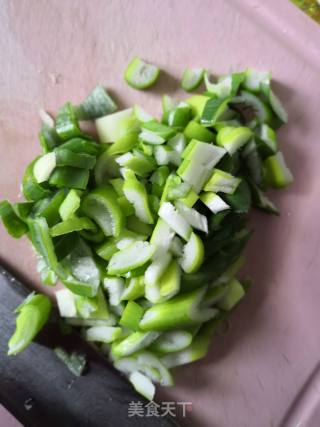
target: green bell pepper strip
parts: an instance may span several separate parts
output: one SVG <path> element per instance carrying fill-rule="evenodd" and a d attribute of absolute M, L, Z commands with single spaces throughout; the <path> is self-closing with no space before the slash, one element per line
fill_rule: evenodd
<path fill-rule="evenodd" d="M 134 105 L 134 114 L 138 121 L 142 123 L 150 121 L 155 120 L 153 116 L 152 116 L 146 111 L 141 107 L 138 105 Z"/>
<path fill-rule="evenodd" d="M 256 143 L 254 139 L 250 140 L 243 149 L 241 154 L 249 176 L 251 181 L 255 184 L 260 188 L 265 190 L 267 186 L 265 172 L 261 158 L 258 151 Z"/>
<path fill-rule="evenodd" d="M 123 357 L 128 356 L 147 347 L 154 341 L 158 338 L 160 334 L 156 331 L 144 332 L 137 331 L 132 333 L 127 337 L 122 340 L 113 343 L 111 352 L 112 356 L 117 359 Z"/>
<path fill-rule="evenodd" d="M 123 278 L 115 277 L 105 277 L 103 282 L 103 286 L 105 290 L 107 290 L 109 297 L 109 302 L 111 306 L 117 306 L 120 304 L 121 298 L 124 288 L 124 280 Z"/>
<path fill-rule="evenodd" d="M 224 319 L 224 315 L 218 315 L 217 317 L 206 323 L 201 327 L 199 332 L 188 347 L 183 350 L 170 354 L 165 355 L 161 358 L 161 362 L 168 368 L 172 368 L 193 362 L 205 357 L 208 351 L 211 340 L 212 333 L 213 333 Z"/>
<path fill-rule="evenodd" d="M 249 186 L 243 178 L 233 194 L 223 194 L 222 196 L 226 203 L 237 213 L 246 213 L 250 210 L 252 200 L 251 198 L 251 194 Z"/>
<path fill-rule="evenodd" d="M 160 295 L 161 301 L 166 301 L 178 294 L 180 290 L 181 278 L 181 271 L 178 262 L 174 258 L 168 266 L 161 277 L 159 281 L 159 285 Z"/>
<path fill-rule="evenodd" d="M 139 298 L 144 296 L 145 289 L 144 278 L 143 276 L 136 276 L 138 277 L 133 277 L 129 279 L 128 283 L 125 288 L 121 296 L 121 300 L 123 301 L 128 300 L 134 300 L 139 299 Z"/>
<path fill-rule="evenodd" d="M 203 80 L 205 70 L 202 68 L 186 68 L 183 73 L 181 81 L 181 85 L 182 89 L 188 92 L 191 92 L 197 89 L 201 84 Z"/>
<path fill-rule="evenodd" d="M 128 301 L 120 319 L 119 322 L 120 325 L 129 329 L 135 331 L 139 330 L 139 323 L 143 315 L 144 311 L 144 310 L 140 305 L 133 301 Z"/>
<path fill-rule="evenodd" d="M 142 131 L 147 131 L 151 132 L 160 137 L 164 139 L 165 141 L 171 138 L 176 134 L 175 130 L 168 126 L 157 122 L 158 121 L 152 121 L 141 124 L 141 127 Z"/>
<path fill-rule="evenodd" d="M 263 123 L 272 124 L 273 116 L 272 112 L 269 106 L 262 101 L 259 97 L 250 92 L 242 90 L 239 96 L 233 97 L 231 103 L 234 104 L 242 104 L 246 106 L 251 108 L 260 122 Z"/>
<path fill-rule="evenodd" d="M 185 128 L 183 132 L 187 139 L 191 140 L 193 139 L 205 142 L 213 142 L 215 139 L 214 133 L 212 132 L 208 129 L 195 121 L 190 121 Z"/>
<path fill-rule="evenodd" d="M 168 226 L 184 239 L 188 240 L 191 234 L 191 228 L 188 222 L 182 217 L 171 203 L 166 202 L 161 205 L 158 213 L 160 218 L 161 218 L 166 222 Z"/>
<path fill-rule="evenodd" d="M 124 194 L 127 199 L 133 206 L 135 210 L 135 214 L 139 219 L 147 224 L 153 224 L 154 220 L 149 204 L 147 193 L 145 186 L 139 181 L 133 177 L 128 179 L 125 179 L 123 187 Z"/>
<path fill-rule="evenodd" d="M 56 274 L 49 268 L 43 258 L 39 256 L 38 262 L 37 265 L 37 271 L 40 275 L 41 283 L 42 283 L 49 286 L 54 286 L 56 283 L 58 279 Z"/>
<path fill-rule="evenodd" d="M 61 188 L 65 187 L 69 188 L 73 188 L 81 190 L 85 190 L 87 186 L 89 178 L 89 171 L 85 169 L 81 169 L 69 166 L 65 166 L 61 167 L 56 167 L 51 176 L 49 180 L 49 184 L 56 187 Z"/>
<path fill-rule="evenodd" d="M 103 184 L 107 184 L 110 178 L 116 178 L 120 176 L 120 169 L 119 165 L 116 161 L 116 157 L 109 155 L 108 150 L 105 150 L 98 158 L 94 170 L 94 175 L 96 183 L 99 187 Z"/>
<path fill-rule="evenodd" d="M 65 197 L 59 207 L 59 214 L 62 220 L 65 220 L 69 219 L 74 216 L 74 215 L 79 208 L 80 206 L 81 201 L 79 193 L 77 190 L 71 189 Z"/>
<path fill-rule="evenodd" d="M 216 193 L 218 192 L 222 192 L 230 194 L 234 193 L 234 192 L 240 183 L 241 179 L 221 170 L 216 168 L 213 172 L 210 178 L 207 182 L 204 188 L 204 191 L 211 191 Z"/>
<path fill-rule="evenodd" d="M 113 255 L 117 252 L 118 252 L 118 249 L 114 240 L 115 239 L 108 239 L 106 242 L 100 245 L 96 248 L 96 253 L 102 258 L 107 261 L 109 261 Z"/>
<path fill-rule="evenodd" d="M 113 178 L 115 179 L 110 179 L 109 183 L 110 183 L 115 191 L 119 197 L 124 196 L 123 189 L 124 180 L 121 178 Z"/>
<path fill-rule="evenodd" d="M 254 136 L 252 130 L 246 127 L 225 127 L 220 129 L 217 135 L 217 145 L 218 145 L 226 149 L 226 150 L 231 156 L 244 145 Z"/>
<path fill-rule="evenodd" d="M 229 96 L 225 98 L 209 98 L 205 105 L 204 109 L 202 113 L 200 121 L 203 126 L 208 127 L 212 126 L 219 121 L 223 119 L 224 115 L 227 111 L 229 102 L 232 100 Z"/>
<path fill-rule="evenodd" d="M 62 235 L 74 232 L 74 231 L 89 230 L 96 231 L 97 229 L 96 225 L 88 218 L 86 217 L 73 217 L 56 224 L 50 229 L 50 234 L 52 237 L 56 237 Z"/>
<path fill-rule="evenodd" d="M 56 165 L 56 156 L 54 152 L 49 152 L 45 154 L 44 154 L 38 158 L 33 167 L 33 175 L 37 183 L 40 184 L 48 180 L 53 170 L 55 169 Z"/>
<path fill-rule="evenodd" d="M 44 217 L 50 227 L 54 225 L 60 221 L 59 211 L 60 207 L 64 200 L 66 196 L 65 197 L 66 192 L 64 188 L 55 193 L 52 197 L 43 199 L 35 203 L 32 213 L 35 217 Z"/>
<path fill-rule="evenodd" d="M 268 101 L 268 102 L 276 116 L 280 119 L 281 123 L 287 123 L 288 121 L 288 114 L 282 104 L 280 100 L 275 94 L 272 90 L 269 82 L 262 82 L 261 81 L 260 86 L 262 92 L 265 96 Z"/>
<path fill-rule="evenodd" d="M 59 137 L 62 141 L 66 141 L 72 138 L 77 137 L 82 135 L 75 113 L 74 108 L 71 103 L 67 103 L 59 109 L 56 119 L 55 124 L 55 128 L 57 133 Z"/>
<path fill-rule="evenodd" d="M 88 154 L 82 153 L 76 153 L 70 150 L 62 148 L 55 148 L 56 162 L 56 166 L 70 166 L 79 168 L 84 169 L 92 169 L 95 165 L 96 161 L 96 157 Z"/>
<path fill-rule="evenodd" d="M 54 127 L 50 127 L 50 126 L 44 123 L 43 122 L 41 129 L 41 130 L 38 135 L 41 147 L 42 147 L 43 151 L 44 155 L 45 154 L 53 150 L 56 146 L 60 145 L 62 141 L 60 139 Z"/>
<path fill-rule="evenodd" d="M 7 231 L 11 236 L 15 238 L 19 238 L 28 232 L 28 227 L 25 222 L 21 220 L 15 212 L 11 204 L 6 200 L 0 202 L 0 217 Z"/>
<path fill-rule="evenodd" d="M 87 97 L 81 104 L 75 107 L 75 114 L 78 120 L 90 120 L 98 118 L 114 112 L 117 108 L 117 105 L 102 85 L 97 85 Z"/>
<path fill-rule="evenodd" d="M 105 116 L 97 119 L 95 122 L 100 141 L 103 143 L 107 143 L 114 142 L 118 140 L 128 133 L 139 129 L 139 122 L 135 116 L 132 108 L 128 108 Z"/>
<path fill-rule="evenodd" d="M 293 182 L 293 177 L 291 172 L 287 166 L 284 159 L 283 153 L 279 151 L 274 155 L 269 157 L 264 161 L 264 165 L 266 169 L 267 179 L 269 183 L 273 186 L 277 188 L 285 187 Z"/>
<path fill-rule="evenodd" d="M 93 326 L 87 329 L 85 335 L 85 337 L 86 341 L 91 342 L 95 342 L 110 343 L 114 341 L 120 337 L 121 335 L 121 327 L 107 326 L 99 325 L 101 326 Z"/>
<path fill-rule="evenodd" d="M 168 141 L 168 146 L 172 148 L 175 151 L 180 154 L 183 152 L 187 144 L 185 135 L 182 133 L 178 133 Z"/>
<path fill-rule="evenodd" d="M 105 240 L 105 236 L 101 228 L 97 228 L 99 229 L 95 231 L 85 230 L 81 230 L 79 233 L 84 239 L 92 242 L 99 243 L 103 242 Z"/>
<path fill-rule="evenodd" d="M 24 222 L 26 222 L 34 206 L 34 202 L 18 202 L 12 204 L 12 207 L 16 215 Z"/>
<path fill-rule="evenodd" d="M 146 155 L 138 150 L 134 150 L 133 153 L 128 152 L 117 158 L 116 161 L 118 163 L 122 166 L 133 171 L 136 175 L 143 177 L 147 175 L 155 169 L 155 163 L 152 157 Z"/>
<path fill-rule="evenodd" d="M 127 220 L 126 225 L 128 229 L 134 232 L 149 236 L 151 235 L 153 230 L 152 226 L 143 222 L 138 218 L 134 215 L 130 215 L 132 216 L 127 217 Z"/>
<path fill-rule="evenodd" d="M 219 308 L 225 310 L 225 311 L 229 311 L 233 309 L 245 295 L 245 291 L 243 287 L 239 281 L 235 278 L 233 278 L 227 286 L 227 291 L 226 293 L 219 302 L 218 305 Z"/>
<path fill-rule="evenodd" d="M 154 305 L 146 311 L 140 323 L 140 329 L 143 331 L 160 331 L 182 327 L 192 326 L 211 319 L 216 316 L 218 312 L 216 309 L 208 308 L 206 309 L 200 308 L 206 290 L 206 286 L 191 292 L 178 295 L 167 301 Z"/>
<path fill-rule="evenodd" d="M 155 250 L 149 243 L 141 241 L 136 241 L 125 248 L 117 252 L 111 257 L 107 270 L 110 275 L 124 274 L 139 267 L 144 265 L 148 261 L 150 260 Z"/>
<path fill-rule="evenodd" d="M 172 259 L 172 256 L 169 251 L 164 249 L 163 241 L 161 246 L 159 245 L 152 258 L 152 262 L 150 264 L 147 268 L 144 275 L 145 289 L 145 298 L 151 302 L 155 303 L 159 302 L 161 298 L 160 291 L 160 279 L 164 274 L 169 266 Z M 169 273 L 167 278 L 171 279 Z M 164 284 L 165 287 L 165 281 Z M 163 290 L 166 291 L 166 289 Z"/>
<path fill-rule="evenodd" d="M 138 141 L 138 132 L 136 131 L 131 131 L 121 137 L 112 144 L 108 150 L 109 155 L 122 154 L 127 152 L 134 148 L 137 145 Z"/>
<path fill-rule="evenodd" d="M 133 206 L 128 200 L 125 196 L 122 196 L 117 199 L 117 200 L 120 207 L 124 215 L 127 217 L 135 214 L 135 210 Z"/>
<path fill-rule="evenodd" d="M 172 353 L 183 350 L 191 344 L 192 340 L 192 333 L 186 330 L 175 330 L 166 332 L 160 335 L 158 339 L 151 344 L 150 349 L 154 352 L 162 354 Z"/>
<path fill-rule="evenodd" d="M 158 78 L 160 73 L 160 69 L 154 65 L 146 62 L 141 59 L 135 56 L 128 65 L 125 71 L 124 78 L 127 83 L 132 87 L 136 89 L 146 89 L 154 85 Z"/>
<path fill-rule="evenodd" d="M 82 296 L 91 297 L 96 296 L 98 291 L 101 277 L 101 273 L 96 263 L 91 250 L 84 240 L 77 236 L 77 242 L 69 254 L 61 262 L 60 267 L 59 278 L 65 285 L 68 288 L 74 293 Z"/>
<path fill-rule="evenodd" d="M 208 233 L 208 225 L 207 218 L 206 216 L 201 214 L 196 210 L 187 206 L 183 203 L 180 201 L 176 201 L 175 205 L 179 214 L 190 224 L 190 226 L 198 230 Z"/>
<path fill-rule="evenodd" d="M 113 235 L 114 236 L 119 236 L 124 226 L 124 215 L 117 201 L 117 198 L 115 193 L 111 186 L 106 186 L 91 191 L 88 195 L 83 198 L 81 206 L 81 211 L 96 222 L 107 236 Z"/>
<path fill-rule="evenodd" d="M 103 144 L 99 144 L 93 141 L 78 137 L 75 137 L 65 142 L 59 146 L 59 149 L 63 149 L 71 151 L 74 153 L 91 155 L 92 156 L 98 156 L 104 151 Z"/>
<path fill-rule="evenodd" d="M 205 252 L 204 246 L 202 241 L 200 237 L 194 233 L 192 233 L 188 242 L 184 245 L 182 255 L 180 260 L 180 264 L 185 273 L 194 273 L 199 270 L 204 260 Z"/>
<path fill-rule="evenodd" d="M 243 87 L 248 90 L 252 92 L 259 93 L 261 89 L 261 83 L 264 82 L 268 84 L 269 86 L 272 75 L 270 71 L 260 71 L 252 68 L 248 68 L 245 72 L 245 78 L 243 83 Z"/>
<path fill-rule="evenodd" d="M 42 185 L 37 183 L 33 173 L 33 168 L 36 161 L 41 157 L 37 157 L 28 165 L 25 171 L 22 182 L 22 188 L 23 194 L 28 201 L 36 201 L 46 197 L 50 195 L 50 191 Z"/>
<path fill-rule="evenodd" d="M 202 114 L 204 110 L 207 101 L 212 97 L 208 95 L 195 95 L 185 100 L 191 107 L 193 113 L 195 117 L 201 117 Z"/>
<path fill-rule="evenodd" d="M 134 389 L 140 394 L 150 401 L 150 402 L 153 401 L 155 393 L 155 387 L 149 378 L 138 371 L 135 371 L 130 374 L 128 378 Z"/>
<path fill-rule="evenodd" d="M 28 220 L 29 234 L 29 238 L 39 254 L 43 257 L 47 265 L 52 271 L 57 272 L 59 269 L 59 264 L 55 253 L 55 249 L 52 240 L 47 222 L 45 218 L 41 217 L 37 218 Z"/>
<path fill-rule="evenodd" d="M 9 346 L 8 355 L 15 355 L 25 349 L 40 331 L 48 320 L 51 309 L 51 303 L 48 297 L 44 295 L 33 295 L 30 299 L 22 304 L 18 309 L 18 315 L 16 321 L 16 328 L 14 334 L 10 339 L 8 345 Z"/>
<path fill-rule="evenodd" d="M 183 130 L 189 122 L 191 117 L 191 108 L 187 103 L 186 106 L 180 107 L 182 106 L 179 106 L 173 110 L 172 110 L 168 113 L 168 117 L 167 122 L 169 126 L 177 130 L 179 129 Z"/>
<path fill-rule="evenodd" d="M 187 206 L 191 208 L 196 203 L 199 198 L 198 194 L 194 191 L 191 189 L 185 196 L 180 198 L 179 201 L 180 201 Z"/>
<path fill-rule="evenodd" d="M 162 109 L 163 113 L 166 113 L 170 111 L 175 108 L 178 104 L 173 98 L 168 95 L 163 95 L 162 98 Z"/>

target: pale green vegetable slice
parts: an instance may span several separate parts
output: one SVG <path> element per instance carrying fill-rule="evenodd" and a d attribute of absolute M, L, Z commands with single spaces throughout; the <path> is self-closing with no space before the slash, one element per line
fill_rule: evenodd
<path fill-rule="evenodd" d="M 252 130 L 246 127 L 225 127 L 220 129 L 217 135 L 217 144 L 225 149 L 231 156 L 252 138 L 253 134 Z"/>
<path fill-rule="evenodd" d="M 70 290 L 66 289 L 62 289 L 55 292 L 55 295 L 58 307 L 59 312 L 61 317 L 69 317 L 71 318 L 76 317 L 77 313 L 75 298 L 75 296 Z"/>
<path fill-rule="evenodd" d="M 118 140 L 128 133 L 137 130 L 139 123 L 133 112 L 133 108 L 129 108 L 115 113 L 104 116 L 95 120 L 95 122 L 100 142 L 114 142 Z"/>
<path fill-rule="evenodd" d="M 195 325 L 211 319 L 217 315 L 218 311 L 212 308 L 200 308 L 205 293 L 207 288 L 203 287 L 188 293 L 184 293 L 176 296 L 167 301 L 159 303 L 153 306 L 146 311 L 140 323 L 141 330 L 150 331 L 162 331 L 170 329 Z"/>
<path fill-rule="evenodd" d="M 187 221 L 180 215 L 172 204 L 168 202 L 164 202 L 161 206 L 158 214 L 169 226 L 173 230 L 180 236 L 187 241 L 191 233 L 191 228 Z"/>
<path fill-rule="evenodd" d="M 169 252 L 164 250 L 160 247 L 153 256 L 152 261 L 145 272 L 144 276 L 145 288 L 145 296 L 150 302 L 155 303 L 160 300 L 160 292 L 159 281 L 161 277 L 167 268 L 172 258 Z"/>
<path fill-rule="evenodd" d="M 218 195 L 214 193 L 208 192 L 200 194 L 200 200 L 215 214 L 222 211 L 230 208 L 228 204 L 224 202 L 224 200 Z"/>
<path fill-rule="evenodd" d="M 100 326 L 93 326 L 87 329 L 85 335 L 85 339 L 90 342 L 96 342 L 109 343 L 114 341 L 121 336 L 121 329 L 120 327 L 116 327 L 99 325 Z"/>
<path fill-rule="evenodd" d="M 180 154 L 183 152 L 186 146 L 186 140 L 185 135 L 181 133 L 178 133 L 168 141 L 168 146 L 169 146 L 175 151 Z"/>
<path fill-rule="evenodd" d="M 199 87 L 203 80 L 204 73 L 204 69 L 202 68 L 186 68 L 183 73 L 181 84 L 182 89 L 183 89 L 188 92 L 191 92 Z"/>
<path fill-rule="evenodd" d="M 112 346 L 112 353 L 113 357 L 118 358 L 128 356 L 142 349 L 147 347 L 160 336 L 159 332 L 154 331 L 146 332 L 137 331 L 137 332 L 130 333 L 127 337 L 119 341 L 116 341 Z"/>
<path fill-rule="evenodd" d="M 145 292 L 144 276 L 139 276 L 137 277 L 133 277 L 130 279 L 121 296 L 121 300 L 134 300 L 144 296 Z"/>
<path fill-rule="evenodd" d="M 176 201 L 175 205 L 179 214 L 194 228 L 202 231 L 206 233 L 208 232 L 208 222 L 206 216 L 201 214 L 194 209 L 190 208 L 180 201 Z"/>
<path fill-rule="evenodd" d="M 154 252 L 155 248 L 147 242 L 137 241 L 128 246 L 124 249 L 115 253 L 111 258 L 107 270 L 110 275 L 122 274 L 126 273 L 145 264 L 146 262 L 150 260 Z"/>
<path fill-rule="evenodd" d="M 153 401 L 155 393 L 155 387 L 148 377 L 144 375 L 137 371 L 134 372 L 129 375 L 129 380 L 137 392 L 144 396 L 147 400 L 152 401 Z"/>
<path fill-rule="evenodd" d="M 151 236 L 150 243 L 156 247 L 164 250 L 164 251 L 169 249 L 171 243 L 175 233 L 163 219 L 159 218 Z"/>
<path fill-rule="evenodd" d="M 116 195 L 113 189 L 108 186 L 104 186 L 91 191 L 83 200 L 81 206 L 82 211 L 89 217 L 91 218 L 99 225 L 106 236 L 119 236 L 123 228 L 124 220 L 124 216 L 117 201 Z"/>
<path fill-rule="evenodd" d="M 165 332 L 151 345 L 151 349 L 159 353 L 170 353 L 182 350 L 190 345 L 192 341 L 192 334 L 185 330 L 174 330 L 172 331 Z"/>
<path fill-rule="evenodd" d="M 210 191 L 215 193 L 220 192 L 229 194 L 233 194 L 236 189 L 240 183 L 241 179 L 230 174 L 224 171 L 218 169 L 214 169 L 212 174 L 209 180 L 204 187 L 204 191 Z"/>
<path fill-rule="evenodd" d="M 135 178 L 130 178 L 125 180 L 123 187 L 123 191 L 125 195 L 128 200 L 133 206 L 135 210 L 136 215 L 142 222 L 149 224 L 153 224 L 154 220 L 149 204 L 147 193 L 144 185 L 139 181 Z"/>
<path fill-rule="evenodd" d="M 124 281 L 122 278 L 118 277 L 105 277 L 103 281 L 103 285 L 104 289 L 108 291 L 109 297 L 109 301 L 110 305 L 115 306 L 119 305 L 124 289 Z"/>
<path fill-rule="evenodd" d="M 79 208 L 80 206 L 81 200 L 79 194 L 77 190 L 71 189 L 61 204 L 59 208 L 59 213 L 62 220 L 67 220 L 71 218 Z"/>
<path fill-rule="evenodd" d="M 178 263 L 176 260 L 172 260 L 170 264 L 165 271 L 161 277 L 159 284 L 161 300 L 166 300 L 171 298 L 178 293 L 180 289 L 181 275 L 181 271 Z"/>
<path fill-rule="evenodd" d="M 243 287 L 239 281 L 235 278 L 231 280 L 231 282 L 227 285 L 228 289 L 228 290 L 226 294 L 220 301 L 218 305 L 221 309 L 229 311 L 230 310 L 244 297 L 245 293 L 245 291 Z"/>
<path fill-rule="evenodd" d="M 269 85 L 272 76 L 270 71 L 260 71 L 252 68 L 248 68 L 245 72 L 245 79 L 243 83 L 243 86 L 247 89 L 254 92 L 259 92 L 260 90 L 260 86 L 262 82 L 268 82 Z"/>
<path fill-rule="evenodd" d="M 283 154 L 280 151 L 274 155 L 267 158 L 264 163 L 267 172 L 267 176 L 270 183 L 275 187 L 285 187 L 293 182 L 293 176 L 290 170 L 287 166 L 285 162 Z"/>
<path fill-rule="evenodd" d="M 55 168 L 56 166 L 56 157 L 55 152 L 50 152 L 46 154 L 45 154 L 38 158 L 34 164 L 33 169 L 33 175 L 37 183 L 39 184 L 48 180 L 51 174 Z"/>
<path fill-rule="evenodd" d="M 182 256 L 180 262 L 182 269 L 187 273 L 193 273 L 197 271 L 200 267 L 203 262 L 204 258 L 204 246 L 202 241 L 200 237 L 194 233 L 192 233 L 190 238 L 184 246 Z"/>
<path fill-rule="evenodd" d="M 152 116 L 140 106 L 138 105 L 136 105 L 133 107 L 134 113 L 139 122 L 143 123 L 155 120 L 153 116 Z"/>
<path fill-rule="evenodd" d="M 204 109 L 207 102 L 210 98 L 208 96 L 200 95 L 195 95 L 185 100 L 190 105 L 195 116 L 199 116 L 199 118 L 202 114 Z"/>
<path fill-rule="evenodd" d="M 134 57 L 127 67 L 124 77 L 127 83 L 134 88 L 139 89 L 147 89 L 155 83 L 159 76 L 160 71 L 159 68 L 152 64 L 150 64 L 137 57 Z"/>

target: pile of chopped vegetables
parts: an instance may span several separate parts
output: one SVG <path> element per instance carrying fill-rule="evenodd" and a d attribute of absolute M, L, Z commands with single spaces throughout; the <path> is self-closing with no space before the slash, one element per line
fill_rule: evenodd
<path fill-rule="evenodd" d="M 39 137 L 43 152 L 27 166 L 22 183 L 22 188 L 26 201 L 21 203 L 0 202 L 0 214 L 7 231 L 16 239 L 26 234 L 38 256 L 38 269 L 42 283 L 51 286 L 61 281 L 65 287 L 55 293 L 60 314 L 67 324 L 79 328 L 84 338 L 111 359 L 116 368 L 127 376 L 137 391 L 152 400 L 155 392 L 154 382 L 168 387 L 174 383 L 169 369 L 205 357 L 213 332 L 229 315 L 247 291 L 248 283 L 235 277 L 244 262 L 242 252 L 251 234 L 245 223 L 252 206 L 277 215 L 279 211 L 264 193 L 271 187 L 284 187 L 292 182 L 292 176 L 279 149 L 275 130 L 287 121 L 287 114 L 271 87 L 271 74 L 250 69 L 246 71 L 223 76 L 213 83 L 205 69 L 186 69 L 180 86 L 188 92 L 196 90 L 204 80 L 206 91 L 179 102 L 163 95 L 163 114 L 160 122 L 138 105 L 115 113 L 117 105 L 102 86 L 97 86 L 83 103 L 77 106 L 67 103 L 59 110 L 54 120 L 46 112 L 40 111 L 43 122 Z M 24 349 L 43 327 L 50 315 L 51 303 L 45 295 L 32 293 L 17 309 L 16 331 L 9 342 L 9 354 L 16 354 Z M 135 57 L 125 72 L 125 79 L 133 88 L 144 89 L 154 84 L 160 74 L 158 68 Z M 78 121 L 95 120 L 98 140 L 82 131 Z M 72 367 L 72 357 L 59 348 L 56 353 Z M 74 371 L 80 374 L 85 361 L 77 359 Z"/>

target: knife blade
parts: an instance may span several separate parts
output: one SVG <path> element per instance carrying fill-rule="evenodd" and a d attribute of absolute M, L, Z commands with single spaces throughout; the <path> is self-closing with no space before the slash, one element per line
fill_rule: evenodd
<path fill-rule="evenodd" d="M 73 331 L 67 335 L 63 335 L 57 323 L 58 316 L 54 309 L 50 321 L 32 344 L 24 351 L 16 356 L 7 357 L 7 343 L 15 328 L 15 318 L 13 311 L 27 295 L 29 291 L 22 283 L 7 270 L 0 265 L 0 322 L 1 326 L 0 341 L 0 403 L 10 411 L 24 426 L 37 427 L 65 426 L 72 427 L 80 426 L 97 427 L 119 426 L 124 427 L 172 427 L 178 425 L 172 417 L 166 416 L 153 417 L 129 416 L 128 410 L 130 402 L 141 402 L 143 406 L 148 402 L 135 392 L 126 379 L 118 373 L 106 359 L 85 342 L 77 332 Z M 58 344 L 69 351 L 74 350 L 87 356 L 89 367 L 88 372 L 80 377 L 74 376 L 58 358 L 53 350 Z"/>

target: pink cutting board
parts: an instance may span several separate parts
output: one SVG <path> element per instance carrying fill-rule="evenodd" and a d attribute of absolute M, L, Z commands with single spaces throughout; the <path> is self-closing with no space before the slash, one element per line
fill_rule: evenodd
<path fill-rule="evenodd" d="M 254 0 L 92 0 L 88 1 L 50 0 L 2 0 L 0 13 L 0 148 L 1 152 L 0 187 L 1 197 L 19 201 L 19 187 L 24 167 L 39 151 L 37 136 L 39 125 L 37 111 L 40 106 L 54 113 L 64 101 L 79 102 L 99 81 L 113 90 L 121 107 L 139 103 L 152 113 L 159 114 L 161 94 L 165 92 L 177 97 L 185 96 L 178 88 L 178 80 L 185 66 L 205 66 L 217 74 L 242 69 L 248 66 L 272 70 L 275 80 L 275 87 L 289 112 L 290 122 L 279 134 L 282 148 L 296 178 L 293 186 L 274 195 L 274 200 L 282 210 L 280 219 L 256 213 L 252 221 L 254 236 L 249 247 L 247 269 L 255 282 L 248 296 L 233 317 L 231 332 L 227 336 L 215 338 L 209 355 L 204 361 L 177 369 L 176 387 L 160 391 L 158 400 L 192 402 L 192 410 L 181 420 L 183 425 L 205 427 L 318 427 L 320 423 L 320 381 L 316 371 L 320 356 L 319 311 L 320 291 L 319 275 L 320 161 L 320 28 L 285 0 L 270 0 L 266 2 Z M 34 259 L 26 240 L 14 241 L 0 228 L 0 257 L 35 286 L 39 286 Z M 121 75 L 130 58 L 135 55 L 141 56 L 166 70 L 155 89 L 149 92 L 138 92 L 125 85 Z M 0 426 L 8 425 L 4 415 L 0 415 Z"/>

